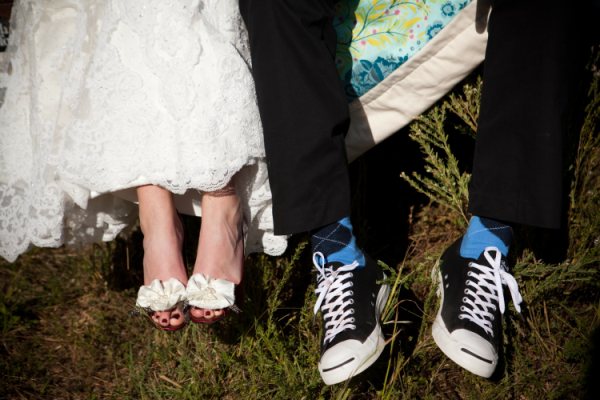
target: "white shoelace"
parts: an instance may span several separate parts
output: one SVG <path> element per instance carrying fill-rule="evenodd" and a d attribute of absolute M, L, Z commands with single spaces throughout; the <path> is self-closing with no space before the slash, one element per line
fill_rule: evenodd
<path fill-rule="evenodd" d="M 487 247 L 484 251 L 484 255 L 490 266 L 480 265 L 474 262 L 469 263 L 469 267 L 478 271 L 469 271 L 467 275 L 470 279 L 466 281 L 465 295 L 470 295 L 473 299 L 466 296 L 463 299 L 463 304 L 460 308 L 461 313 L 458 317 L 461 319 L 468 319 L 482 328 L 489 334 L 493 336 L 492 323 L 494 316 L 489 310 L 496 311 L 496 303 L 498 303 L 502 315 L 505 310 L 505 303 L 502 285 L 508 286 L 515 309 L 520 313 L 520 305 L 522 301 L 522 297 L 519 292 L 517 283 L 515 279 L 511 274 L 507 272 L 506 266 L 501 261 L 502 255 L 497 247 Z M 495 251 L 495 256 L 490 255 Z"/>
<path fill-rule="evenodd" d="M 315 292 L 318 296 L 314 309 L 315 316 L 320 308 L 321 309 L 325 323 L 324 344 L 330 342 L 339 333 L 347 329 L 356 329 L 354 322 L 354 309 L 350 306 L 355 302 L 351 297 L 354 292 L 350 289 L 354 283 L 349 279 L 353 276 L 352 271 L 358 267 L 359 263 L 356 261 L 351 264 L 338 267 L 334 269 L 326 266 L 324 254 L 316 251 L 313 255 L 313 263 L 319 273 L 318 282 L 318 286 Z"/>

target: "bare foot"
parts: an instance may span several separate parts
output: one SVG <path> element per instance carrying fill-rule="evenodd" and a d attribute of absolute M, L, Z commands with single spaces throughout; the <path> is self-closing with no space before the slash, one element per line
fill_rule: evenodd
<path fill-rule="evenodd" d="M 231 184 L 217 192 L 207 193 L 203 195 L 201 203 L 202 213 L 202 221 L 197 254 L 193 273 L 201 273 L 209 277 L 217 279 L 224 279 L 237 285 L 242 282 L 244 251 L 242 220 L 243 216 L 239 198 Z M 217 319 L 223 315 L 224 310 L 209 310 L 192 307 L 190 312 L 194 318 Z"/>
<path fill-rule="evenodd" d="M 150 185 L 137 188 L 139 204 L 140 226 L 144 236 L 143 244 L 144 252 L 143 264 L 144 276 L 144 285 L 148 285 L 155 279 L 166 281 L 171 278 L 177 279 L 185 286 L 187 282 L 187 275 L 181 252 L 183 237 L 183 229 L 174 205 L 171 193 L 164 189 L 157 186 Z M 159 327 L 164 329 L 180 327 L 185 321 L 185 316 L 180 306 L 172 310 L 157 311 L 151 314 L 152 321 Z"/>

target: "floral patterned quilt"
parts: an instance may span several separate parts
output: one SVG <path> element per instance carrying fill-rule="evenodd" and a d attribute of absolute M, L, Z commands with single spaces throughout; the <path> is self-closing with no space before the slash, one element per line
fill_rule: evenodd
<path fill-rule="evenodd" d="M 342 0 L 336 6 L 336 15 L 334 22 L 338 37 L 337 56 L 336 63 L 348 97 L 350 101 L 361 96 L 378 84 L 420 50 L 473 0 Z"/>

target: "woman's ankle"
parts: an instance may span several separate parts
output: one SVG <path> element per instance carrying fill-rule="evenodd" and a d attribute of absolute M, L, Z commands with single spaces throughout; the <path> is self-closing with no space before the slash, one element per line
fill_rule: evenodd
<path fill-rule="evenodd" d="M 197 256 L 194 268 L 194 273 L 202 273 L 215 279 L 225 279 L 236 284 L 241 282 L 243 270 L 244 247 L 243 238 L 243 214 L 239 198 L 235 192 L 228 192 L 224 196 L 222 192 L 216 195 L 210 193 L 204 194 L 202 201 L 202 211 L 203 215 L 199 239 Z"/>
<path fill-rule="evenodd" d="M 183 240 L 183 228 L 174 205 L 171 193 L 159 187 L 149 185 L 137 189 L 140 209 L 140 227 L 144 236 L 143 244 L 144 252 L 143 266 L 144 270 L 144 283 L 148 284 L 155 279 L 164 280 L 171 278 L 176 278 L 184 284 L 187 284 L 187 275 L 181 252 Z"/>

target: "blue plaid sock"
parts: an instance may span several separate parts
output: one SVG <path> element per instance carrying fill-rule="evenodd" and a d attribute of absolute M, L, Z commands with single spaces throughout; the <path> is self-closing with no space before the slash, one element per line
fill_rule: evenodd
<path fill-rule="evenodd" d="M 366 262 L 362 250 L 357 247 L 351 222 L 348 216 L 334 223 L 315 230 L 312 234 L 311 239 L 312 253 L 319 252 L 323 253 L 327 263 L 339 262 L 345 265 L 358 261 L 360 267 L 364 267 Z"/>
<path fill-rule="evenodd" d="M 499 221 L 491 219 L 473 216 L 470 221 L 467 231 L 463 238 L 461 245 L 460 252 L 461 257 L 465 258 L 478 259 L 487 246 L 496 246 L 504 256 L 508 255 L 509 248 L 512 238 L 512 228 L 509 226 Z"/>

